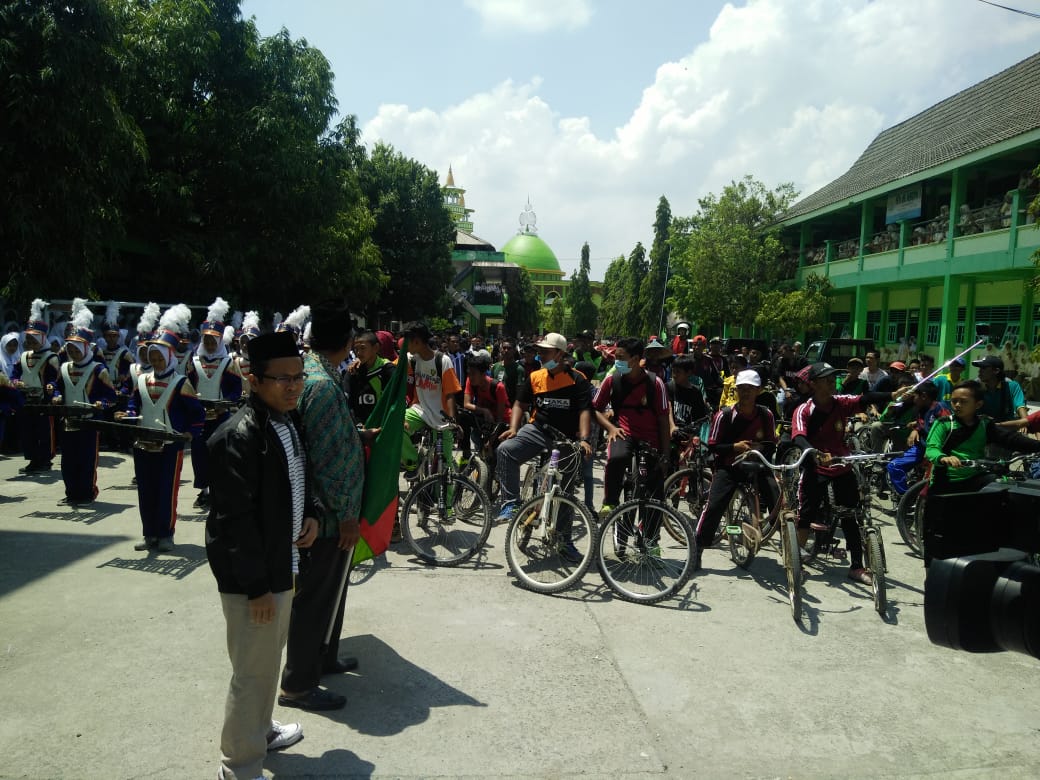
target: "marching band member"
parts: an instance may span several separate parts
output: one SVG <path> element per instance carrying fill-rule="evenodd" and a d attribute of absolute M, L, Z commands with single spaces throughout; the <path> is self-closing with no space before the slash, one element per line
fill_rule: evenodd
<path fill-rule="evenodd" d="M 173 440 L 167 443 L 138 439 L 134 448 L 134 464 L 144 539 L 134 546 L 137 551 L 156 549 L 160 552 L 172 552 L 176 518 L 177 498 L 185 440 L 201 431 L 205 414 L 194 390 L 187 378 L 177 372 L 175 355 L 179 342 L 179 334 L 187 331 L 191 315 L 187 306 L 179 304 L 164 312 L 159 324 L 159 334 L 149 342 L 147 356 L 153 371 L 140 374 L 128 407 L 129 414 L 134 415 L 140 411 L 140 427 L 166 432 Z"/>
<path fill-rule="evenodd" d="M 302 346 L 302 340 L 304 329 L 310 318 L 311 314 L 311 308 L 307 305 L 301 305 L 294 310 L 284 321 L 278 322 L 275 326 L 275 332 L 279 332 L 288 331 L 294 334 L 297 341 L 298 346 Z M 276 320 L 281 316 L 276 313 Z"/>
<path fill-rule="evenodd" d="M 59 359 L 52 349 L 48 336 L 49 327 L 44 317 L 44 310 L 50 304 L 38 298 L 32 302 L 30 317 L 23 333 L 24 350 L 15 369 L 13 385 L 24 393 L 27 402 L 36 405 L 49 403 L 55 384 L 58 379 Z M 19 470 L 25 474 L 50 470 L 55 451 L 54 417 L 48 415 L 36 414 L 25 414 L 20 421 L 20 431 L 23 451 L 29 463 Z"/>
<path fill-rule="evenodd" d="M 200 491 L 193 505 L 197 508 L 207 508 L 209 504 L 208 455 L 207 441 L 219 425 L 230 417 L 230 408 L 220 405 L 220 401 L 238 401 L 242 395 L 242 378 L 232 357 L 228 354 L 224 340 L 224 320 L 229 309 L 229 304 L 219 296 L 210 306 L 205 320 L 201 326 L 201 342 L 189 365 L 187 375 L 205 409 L 205 422 L 201 435 L 193 438 L 191 446 L 192 465 L 194 473 L 194 487 Z"/>
<path fill-rule="evenodd" d="M 136 362 L 130 366 L 127 384 L 125 386 L 125 392 L 127 396 L 132 395 L 137 385 L 138 377 L 143 373 L 151 372 L 152 368 L 147 355 L 149 343 L 158 335 L 155 331 L 160 315 L 160 308 L 156 302 L 149 302 L 145 307 L 137 325 Z"/>
<path fill-rule="evenodd" d="M 94 334 L 91 328 L 94 315 L 81 297 L 73 300 L 72 321 L 73 329 L 65 342 L 70 361 L 61 364 L 56 394 L 52 397 L 52 403 L 61 404 L 73 409 L 95 405 L 99 410 L 115 401 L 115 392 L 104 364 L 95 359 L 93 344 Z M 65 487 L 65 498 L 58 503 L 75 505 L 93 502 L 97 496 L 97 467 L 100 435 L 97 429 L 65 430 L 62 435 L 61 456 L 61 472 Z"/>

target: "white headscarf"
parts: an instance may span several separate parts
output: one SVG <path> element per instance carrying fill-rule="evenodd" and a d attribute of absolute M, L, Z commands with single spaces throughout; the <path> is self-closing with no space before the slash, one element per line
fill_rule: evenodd
<path fill-rule="evenodd" d="M 10 379 L 22 353 L 22 343 L 21 334 L 17 332 L 13 332 L 5 335 L 0 339 L 0 371 Z M 7 351 L 8 346 L 11 341 L 16 341 L 18 346 L 14 353 L 10 355 Z"/>

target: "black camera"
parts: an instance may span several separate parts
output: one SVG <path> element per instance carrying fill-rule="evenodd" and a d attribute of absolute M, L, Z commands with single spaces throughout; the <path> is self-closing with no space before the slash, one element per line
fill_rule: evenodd
<path fill-rule="evenodd" d="M 1029 480 L 1007 484 L 997 483 L 975 493 L 928 497 L 928 513 L 923 541 L 928 568 L 925 583 L 925 620 L 928 637 L 934 644 L 971 652 L 1017 651 L 1040 658 L 1040 568 L 1033 564 L 1034 556 L 1040 552 L 1040 481 Z"/>

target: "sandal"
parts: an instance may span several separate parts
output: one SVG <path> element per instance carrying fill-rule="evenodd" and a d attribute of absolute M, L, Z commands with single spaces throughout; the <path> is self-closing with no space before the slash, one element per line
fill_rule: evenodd
<path fill-rule="evenodd" d="M 873 579 L 871 573 L 864 568 L 861 567 L 850 569 L 848 576 L 849 579 L 865 585 L 873 585 Z"/>

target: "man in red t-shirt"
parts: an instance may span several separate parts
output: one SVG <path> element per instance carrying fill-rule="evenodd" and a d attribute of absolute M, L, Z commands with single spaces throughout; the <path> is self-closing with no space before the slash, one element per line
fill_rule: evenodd
<path fill-rule="evenodd" d="M 604 429 L 608 443 L 607 458 L 604 474 L 604 500 L 601 512 L 605 514 L 618 504 L 625 471 L 631 459 L 633 440 L 646 441 L 654 447 L 666 459 L 670 450 L 670 418 L 667 392 L 663 381 L 658 377 L 645 371 L 640 364 L 644 349 L 643 341 L 635 338 L 624 338 L 617 343 L 615 351 L 615 370 L 601 384 L 593 401 L 593 408 L 598 422 Z M 650 494 L 659 499 L 663 485 L 663 471 L 654 468 L 650 476 Z M 609 403 L 613 411 L 613 419 L 608 419 L 604 413 Z"/>
<path fill-rule="evenodd" d="M 849 465 L 831 464 L 832 458 L 851 454 L 844 437 L 849 417 L 864 411 L 872 404 L 882 405 L 901 396 L 907 388 L 892 392 L 872 392 L 859 395 L 836 395 L 836 376 L 844 372 L 826 363 L 814 363 L 808 369 L 807 380 L 812 392 L 811 398 L 797 408 L 792 419 L 792 440 L 801 449 L 815 448 L 818 452 L 815 460 L 810 460 L 803 468 L 799 483 L 799 545 L 804 545 L 826 495 L 828 482 L 833 485 L 835 502 L 839 506 L 853 508 L 859 505 L 858 483 Z M 846 517 L 841 521 L 850 559 L 849 579 L 871 585 L 871 575 L 863 567 L 862 546 L 858 527 L 854 518 Z"/>

